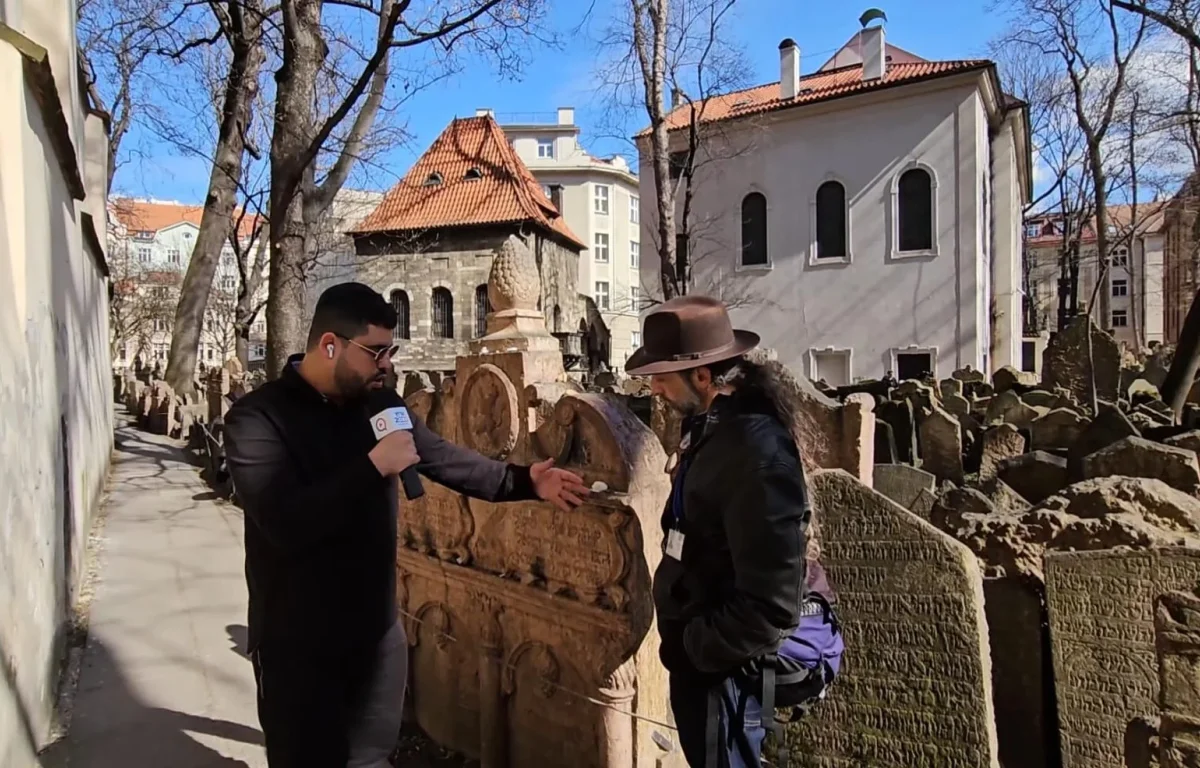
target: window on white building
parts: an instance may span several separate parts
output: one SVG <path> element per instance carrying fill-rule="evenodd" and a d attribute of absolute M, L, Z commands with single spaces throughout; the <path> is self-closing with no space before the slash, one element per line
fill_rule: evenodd
<path fill-rule="evenodd" d="M 594 185 L 594 212 L 601 215 L 609 215 L 609 202 L 610 188 L 606 185 Z"/>
<path fill-rule="evenodd" d="M 538 138 L 538 158 L 555 158 L 554 145 L 554 140 L 551 138 Z"/>
<path fill-rule="evenodd" d="M 640 243 L 637 241 L 631 241 L 629 245 L 630 261 L 630 268 L 637 270 L 640 266 Z"/>
<path fill-rule="evenodd" d="M 167 253 L 169 263 L 176 265 L 180 264 L 180 251 L 177 249 L 169 249 Z"/>
<path fill-rule="evenodd" d="M 211 347 L 208 347 L 205 352 L 205 359 L 211 361 L 213 358 L 213 351 Z"/>
<path fill-rule="evenodd" d="M 1114 328 L 1123 328 L 1128 326 L 1128 311 L 1123 309 L 1117 309 L 1111 311 L 1111 326 Z"/>
<path fill-rule="evenodd" d="M 911 168 L 900 176 L 898 181 L 897 198 L 898 250 L 902 252 L 922 251 L 933 250 L 933 198 L 932 177 L 924 168 Z"/>
<path fill-rule="evenodd" d="M 1128 249 L 1124 247 L 1121 247 L 1114 250 L 1112 258 L 1112 266 L 1127 267 L 1128 265 Z"/>
<path fill-rule="evenodd" d="M 138 258 L 139 263 L 148 263 L 151 258 L 151 250 L 148 248 L 138 248 L 137 250 Z"/>
<path fill-rule="evenodd" d="M 933 358 L 930 352 L 900 352 L 896 354 L 897 368 L 895 375 L 898 380 L 920 379 L 933 374 Z"/>
<path fill-rule="evenodd" d="M 851 385 L 851 358 L 848 350 L 838 350 L 827 349 L 819 351 L 815 349 L 812 353 L 812 374 L 815 380 L 823 380 L 829 387 L 841 387 Z"/>
<path fill-rule="evenodd" d="M 594 261 L 600 263 L 608 263 L 610 259 L 609 254 L 609 235 L 605 233 L 596 233 L 594 236 Z"/>
<path fill-rule="evenodd" d="M 816 222 L 817 258 L 845 258 L 847 254 L 847 217 L 846 194 L 844 186 L 835 180 L 823 182 L 817 189 L 815 205 Z"/>
<path fill-rule="evenodd" d="M 640 310 L 641 306 L 641 302 L 640 287 L 636 286 L 630 286 L 630 309 L 636 312 Z"/>
<path fill-rule="evenodd" d="M 606 281 L 596 281 L 594 289 L 594 300 L 599 310 L 606 311 L 610 310 L 610 300 L 609 283 Z"/>
<path fill-rule="evenodd" d="M 749 266 L 762 266 L 768 264 L 767 233 L 767 204 L 765 196 L 757 191 L 744 196 L 741 207 L 742 225 L 741 264 Z"/>
<path fill-rule="evenodd" d="M 640 198 L 637 196 L 630 196 L 629 222 L 636 224 L 640 222 Z"/>
<path fill-rule="evenodd" d="M 635 350 L 641 347 L 642 344 L 641 339 L 641 331 L 631 331 L 630 341 L 632 350 Z"/>
<path fill-rule="evenodd" d="M 1041 223 L 1027 223 L 1025 226 L 1025 237 L 1028 239 L 1033 239 L 1039 237 L 1041 234 Z"/>
<path fill-rule="evenodd" d="M 1114 279 L 1111 284 L 1113 297 L 1123 297 L 1128 295 L 1128 281 L 1124 279 Z"/>
<path fill-rule="evenodd" d="M 228 291 L 232 291 L 236 289 L 237 285 L 237 278 L 233 276 L 226 276 L 222 278 L 222 288 Z"/>

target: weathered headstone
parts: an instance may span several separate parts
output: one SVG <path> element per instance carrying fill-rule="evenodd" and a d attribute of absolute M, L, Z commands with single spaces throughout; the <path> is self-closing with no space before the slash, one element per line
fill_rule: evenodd
<path fill-rule="evenodd" d="M 1083 459 L 1088 455 L 1111 445 L 1127 437 L 1141 437 L 1139 430 L 1134 426 L 1126 415 L 1115 406 L 1106 403 L 1101 405 L 1098 414 L 1069 448 L 1068 461 L 1068 471 L 1071 481 L 1083 480 Z"/>
<path fill-rule="evenodd" d="M 1047 409 L 1033 407 L 1023 401 L 1012 390 L 994 395 L 989 404 L 986 414 L 986 419 L 989 424 L 1004 423 L 1010 423 L 1020 428 L 1028 427 L 1034 419 L 1047 412 Z"/>
<path fill-rule="evenodd" d="M 1120 346 L 1113 337 L 1096 326 L 1087 315 L 1079 315 L 1068 327 L 1053 338 L 1043 354 L 1042 383 L 1050 387 L 1061 386 L 1069 391 L 1080 404 L 1092 403 L 1093 384 L 1097 399 L 1115 403 L 1119 392 L 1122 357 Z M 1088 341 L 1089 333 L 1091 338 L 1090 351 Z"/>
<path fill-rule="evenodd" d="M 963 462 L 963 439 L 960 424 L 954 417 L 939 407 L 934 407 L 931 412 L 923 421 L 920 427 L 920 443 L 923 468 L 937 477 L 957 483 L 961 483 L 964 475 Z"/>
<path fill-rule="evenodd" d="M 892 464 L 898 461 L 898 453 L 894 433 L 891 424 L 878 417 L 875 422 L 875 445 L 874 456 L 876 463 Z"/>
<path fill-rule="evenodd" d="M 1000 424 L 989 429 L 983 433 L 979 477 L 981 483 L 996 478 L 999 464 L 1005 460 L 1023 454 L 1026 448 L 1024 437 L 1015 426 L 1008 424 Z"/>
<path fill-rule="evenodd" d="M 1071 409 L 1057 408 L 1035 419 L 1030 425 L 1030 430 L 1033 449 L 1047 449 L 1066 448 L 1075 443 L 1088 425 L 1089 421 Z"/>
<path fill-rule="evenodd" d="M 786 729 L 791 765 L 809 768 L 846 765 L 977 768 L 995 768 L 998 763 L 992 708 L 987 632 L 983 614 L 981 577 L 976 559 L 960 544 L 841 471 L 820 471 L 812 477 L 813 501 L 822 525 L 822 559 L 838 592 L 847 650 L 842 676 L 827 698 L 811 715 Z"/>
<path fill-rule="evenodd" d="M 998 472 L 1000 478 L 1030 503 L 1036 505 L 1068 485 L 1067 460 L 1044 451 L 1035 451 L 1007 459 L 1000 464 Z"/>
<path fill-rule="evenodd" d="M 1200 762 L 1200 676 L 1200 588 L 1187 591 L 1172 592 L 1159 597 L 1155 612 L 1155 639 L 1159 676 L 1160 703 L 1159 734 L 1159 768 L 1195 768 Z"/>
<path fill-rule="evenodd" d="M 964 390 L 964 384 L 962 380 L 954 378 L 944 379 L 939 381 L 939 388 L 940 394 L 943 399 L 948 396 L 953 395 L 962 397 Z"/>
<path fill-rule="evenodd" d="M 913 463 L 918 456 L 917 441 L 917 434 L 911 401 L 905 399 L 880 402 L 876 408 L 876 415 L 879 420 L 885 421 L 891 425 L 896 445 L 896 458 L 898 462 Z"/>
<path fill-rule="evenodd" d="M 936 487 L 936 477 L 930 473 L 905 464 L 875 464 L 873 489 L 910 511 L 914 503 L 918 498 L 922 490 L 933 493 Z"/>
<path fill-rule="evenodd" d="M 1117 475 L 1158 479 L 1179 490 L 1189 493 L 1194 492 L 1200 484 L 1200 466 L 1195 452 L 1158 443 L 1140 437 L 1128 437 L 1084 458 L 1083 463 L 1084 476 L 1090 478 Z"/>
<path fill-rule="evenodd" d="M 1051 410 L 1059 407 L 1063 407 L 1062 402 L 1063 399 L 1061 395 L 1042 390 L 1035 389 L 1020 395 L 1020 399 L 1028 405 L 1035 407 L 1047 408 Z"/>
<path fill-rule="evenodd" d="M 993 383 L 996 394 L 1014 389 L 1021 391 L 1037 386 L 1038 382 L 1037 375 L 1031 372 L 1021 371 L 1012 366 L 1003 366 L 993 374 Z"/>
<path fill-rule="evenodd" d="M 1200 582 L 1200 550 L 1187 548 L 1165 548 L 1139 551 L 1049 552 L 1045 555 L 1046 590 L 1062 748 L 1063 768 L 1111 768 L 1124 765 L 1124 742 L 1127 726 L 1134 718 L 1158 715 L 1158 679 L 1154 654 L 1154 607 L 1157 596 L 1171 590 L 1191 589 Z"/>
<path fill-rule="evenodd" d="M 1189 431 L 1167 438 L 1163 442 L 1167 445 L 1193 451 L 1200 454 L 1200 430 L 1189 430 Z"/>

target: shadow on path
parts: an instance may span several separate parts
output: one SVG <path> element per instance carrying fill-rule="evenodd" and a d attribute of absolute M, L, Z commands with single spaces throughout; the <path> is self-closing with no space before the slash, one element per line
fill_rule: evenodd
<path fill-rule="evenodd" d="M 192 734 L 252 745 L 261 745 L 263 736 L 257 729 L 236 723 L 147 705 L 131 688 L 108 649 L 94 637 L 89 640 L 80 682 L 81 688 L 104 687 L 104 706 L 102 711 L 77 713 L 72 722 L 67 737 L 43 751 L 42 761 L 45 768 L 125 768 L 139 767 L 188 768 L 249 768 L 245 761 L 228 757 L 197 739 Z"/>

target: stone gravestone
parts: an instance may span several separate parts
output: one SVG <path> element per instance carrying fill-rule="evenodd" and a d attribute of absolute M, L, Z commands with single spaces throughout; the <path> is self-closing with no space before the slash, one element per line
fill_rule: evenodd
<path fill-rule="evenodd" d="M 1155 665 L 1154 609 L 1156 597 L 1165 592 L 1192 588 L 1200 582 L 1200 548 L 1161 548 L 1140 551 L 1046 552 L 1045 559 L 1046 594 L 1054 668 L 1063 768 L 1113 768 L 1124 765 L 1125 734 L 1131 720 L 1158 715 L 1158 675 Z"/>
<path fill-rule="evenodd" d="M 1025 439 L 1016 427 L 1010 424 L 1004 423 L 993 427 L 984 432 L 982 439 L 981 460 L 979 474 L 979 482 L 988 482 L 996 477 L 1000 463 L 1007 459 L 1017 456 L 1025 452 Z"/>
<path fill-rule="evenodd" d="M 915 423 L 912 405 L 907 399 L 881 401 L 876 408 L 876 414 L 879 420 L 886 421 L 890 426 L 895 439 L 896 453 L 896 461 L 902 463 L 913 463 L 918 457 Z"/>
<path fill-rule="evenodd" d="M 962 484 L 964 475 L 963 460 L 963 440 L 961 427 L 956 418 L 939 407 L 934 406 L 931 413 L 923 420 L 919 428 L 922 465 L 925 470 L 933 474 L 940 480 L 949 480 L 957 484 Z"/>
<path fill-rule="evenodd" d="M 914 504 L 921 495 L 923 490 L 931 494 L 935 492 L 937 479 L 929 472 L 904 464 L 881 464 L 875 464 L 873 479 L 873 488 L 880 493 L 906 509 L 912 510 Z"/>
<path fill-rule="evenodd" d="M 1116 403 L 1120 387 L 1121 348 L 1113 337 L 1099 328 L 1085 315 L 1079 315 L 1067 328 L 1056 335 L 1043 353 L 1042 382 L 1047 388 L 1064 387 L 1076 400 L 1090 409 L 1092 401 L 1092 385 L 1094 380 L 1097 399 Z M 1089 364 L 1088 333 L 1091 337 L 1091 361 Z"/>
<path fill-rule="evenodd" d="M 1160 686 L 1159 768 L 1192 768 L 1200 764 L 1200 688 L 1200 594 L 1194 591 L 1168 593 L 1159 598 L 1155 613 L 1155 637 Z"/>
<path fill-rule="evenodd" d="M 427 480 L 424 498 L 404 505 L 397 552 L 397 602 L 411 642 L 410 682 L 415 719 L 427 734 L 443 746 L 481 760 L 485 768 L 570 765 L 585 768 L 627 768 L 652 765 L 654 727 L 626 712 L 664 722 L 669 716 L 665 673 L 657 657 L 650 578 L 661 556 L 660 514 L 669 491 L 665 454 L 655 435 L 615 396 L 569 392 L 564 386 L 561 352 L 536 309 L 538 269 L 526 249 L 500 249 L 489 279 L 488 335 L 471 343 L 471 355 L 458 358 L 455 380 L 414 394 L 414 410 L 460 443 L 492 458 L 526 464 L 548 457 L 581 475 L 589 486 L 600 481 L 606 487 L 569 514 L 543 502 L 499 504 L 470 500 Z M 542 402 L 542 392 L 559 395 L 553 403 Z"/>
<path fill-rule="evenodd" d="M 847 647 L 842 676 L 830 689 L 827 699 L 802 721 L 787 727 L 787 741 L 792 766 L 903 766 L 907 768 L 996 768 L 998 761 L 992 712 L 989 657 L 980 572 L 976 558 L 959 543 L 841 471 L 815 471 L 811 483 L 814 507 L 821 524 L 822 560 L 836 588 Z"/>

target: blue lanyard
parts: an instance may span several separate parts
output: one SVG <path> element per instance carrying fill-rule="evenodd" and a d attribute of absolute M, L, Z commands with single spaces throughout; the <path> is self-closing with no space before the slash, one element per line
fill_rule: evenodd
<path fill-rule="evenodd" d="M 687 470 L 692 458 L 690 453 L 685 453 L 680 456 L 679 463 L 672 488 L 671 503 L 672 516 L 677 528 L 684 515 L 684 481 Z"/>

